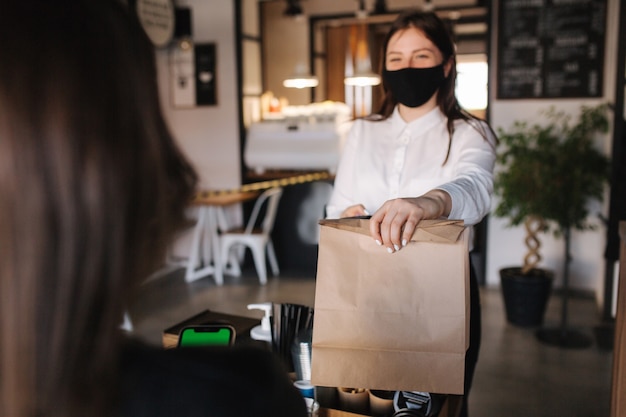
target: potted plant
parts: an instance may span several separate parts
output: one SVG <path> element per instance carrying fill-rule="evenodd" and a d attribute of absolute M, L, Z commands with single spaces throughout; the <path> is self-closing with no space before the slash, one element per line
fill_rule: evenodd
<path fill-rule="evenodd" d="M 564 238 L 564 252 L 563 287 L 565 292 L 562 325 L 557 339 L 570 338 L 566 329 L 567 293 L 570 259 L 570 231 L 592 229 L 593 225 L 588 222 L 588 203 L 592 200 L 602 201 L 604 186 L 609 177 L 609 159 L 593 145 L 597 134 L 608 131 L 608 104 L 593 107 L 582 106 L 577 119 L 551 108 L 542 112 L 545 118 L 545 124 L 516 121 L 508 132 L 498 128 L 499 137 L 503 150 L 498 155 L 499 168 L 495 178 L 495 192 L 500 198 L 494 214 L 499 217 L 508 217 L 510 227 L 525 223 L 527 235 L 525 241 L 528 251 L 521 267 L 504 268 L 500 272 L 507 317 L 510 323 L 525 326 L 533 326 L 542 324 L 545 307 L 552 285 L 553 272 L 538 267 L 541 260 L 539 232 L 551 232 Z M 522 305 L 507 305 L 518 290 L 522 292 Z"/>

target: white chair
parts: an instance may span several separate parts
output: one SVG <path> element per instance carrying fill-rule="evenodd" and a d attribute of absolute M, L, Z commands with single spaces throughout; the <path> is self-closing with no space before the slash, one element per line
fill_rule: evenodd
<path fill-rule="evenodd" d="M 282 187 L 276 187 L 267 190 L 260 195 L 255 203 L 249 220 L 245 228 L 226 231 L 220 235 L 221 258 L 225 264 L 229 264 L 230 268 L 225 268 L 225 272 L 237 276 L 240 272 L 237 262 L 241 260 L 246 247 L 251 250 L 256 270 L 261 284 L 267 284 L 267 272 L 265 258 L 266 251 L 273 275 L 279 275 L 279 268 L 271 238 L 271 234 L 275 221 L 279 201 L 283 191 Z M 265 205 L 265 214 L 262 220 L 258 218 L 261 210 Z M 239 248 L 238 256 L 230 251 Z M 256 227 L 257 220 L 260 220 L 260 227 Z"/>

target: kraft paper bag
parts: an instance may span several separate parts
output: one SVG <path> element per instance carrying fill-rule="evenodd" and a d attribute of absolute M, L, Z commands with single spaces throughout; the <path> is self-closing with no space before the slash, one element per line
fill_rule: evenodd
<path fill-rule="evenodd" d="M 365 388 L 387 390 L 406 390 L 448 394 L 463 394 L 464 360 L 469 341 L 469 260 L 468 251 L 469 231 L 461 221 L 449 220 L 422 221 L 408 245 L 392 254 L 376 244 L 369 234 L 369 219 L 321 220 L 312 347 L 312 384 L 320 386 Z"/>

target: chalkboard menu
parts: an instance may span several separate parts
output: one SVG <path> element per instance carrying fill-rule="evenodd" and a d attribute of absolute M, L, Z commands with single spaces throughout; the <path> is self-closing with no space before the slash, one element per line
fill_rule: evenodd
<path fill-rule="evenodd" d="M 604 49 L 606 21 L 606 0 L 500 0 L 498 11 L 498 42 L 497 95 L 498 99 L 545 98 L 577 98 L 602 97 Z"/>

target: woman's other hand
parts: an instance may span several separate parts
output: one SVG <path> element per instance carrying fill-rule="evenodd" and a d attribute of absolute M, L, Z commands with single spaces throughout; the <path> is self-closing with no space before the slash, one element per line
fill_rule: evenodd
<path fill-rule="evenodd" d="M 424 219 L 435 219 L 448 216 L 451 209 L 451 197 L 443 190 L 433 190 L 421 196 L 413 198 L 400 198 L 386 201 L 372 216 L 370 220 L 370 233 L 377 243 L 386 247 L 388 252 L 392 253 L 398 250 L 409 242 L 419 222 Z"/>
<path fill-rule="evenodd" d="M 341 214 L 341 218 L 349 217 L 364 216 L 369 215 L 369 213 L 362 204 L 358 204 L 349 207 L 344 210 Z"/>

